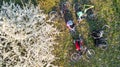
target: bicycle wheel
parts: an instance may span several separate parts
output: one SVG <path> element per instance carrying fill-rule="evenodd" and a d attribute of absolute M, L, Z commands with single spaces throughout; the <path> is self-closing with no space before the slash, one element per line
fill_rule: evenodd
<path fill-rule="evenodd" d="M 106 38 L 102 38 L 98 41 L 101 43 L 97 46 L 103 50 L 106 50 L 108 47 L 107 39 Z"/>
<path fill-rule="evenodd" d="M 70 9 L 70 4 L 71 6 L 70 2 L 67 1 L 60 4 L 61 15 L 62 15 L 65 13 L 63 12 Z"/>
<path fill-rule="evenodd" d="M 74 62 L 79 61 L 81 59 L 82 55 L 79 53 L 73 53 L 71 56 L 71 60 Z"/>
<path fill-rule="evenodd" d="M 51 11 L 48 16 L 49 16 L 49 20 L 47 21 L 52 22 L 53 22 L 57 20 L 58 20 L 58 13 L 55 11 Z"/>
<path fill-rule="evenodd" d="M 63 11 L 69 9 L 71 4 L 69 4 L 71 3 L 67 1 L 60 4 L 60 9 Z"/>
<path fill-rule="evenodd" d="M 75 12 L 79 10 L 81 8 L 82 11 L 82 8 L 80 4 L 81 3 L 76 3 L 74 4 L 73 5 L 73 11 Z"/>
<path fill-rule="evenodd" d="M 68 8 L 70 7 L 71 3 L 68 1 L 65 2 L 65 3 Z"/>
<path fill-rule="evenodd" d="M 87 18 L 91 20 L 97 19 L 96 18 L 96 16 L 93 9 L 89 9 L 87 12 Z"/>
<path fill-rule="evenodd" d="M 95 53 L 96 52 L 92 49 L 88 49 L 86 53 L 87 58 L 91 58 L 94 57 Z"/>
<path fill-rule="evenodd" d="M 99 46 L 102 50 L 107 50 L 108 46 L 107 44 L 104 44 Z"/>
<path fill-rule="evenodd" d="M 108 25 L 104 25 L 102 28 L 103 31 L 104 29 L 104 33 L 107 34 L 110 32 L 110 26 Z"/>

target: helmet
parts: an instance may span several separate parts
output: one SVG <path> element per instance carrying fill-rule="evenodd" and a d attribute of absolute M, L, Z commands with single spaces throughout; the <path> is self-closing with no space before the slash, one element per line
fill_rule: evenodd
<path fill-rule="evenodd" d="M 73 25 L 73 21 L 71 20 L 70 19 L 67 23 L 67 25 Z"/>
<path fill-rule="evenodd" d="M 82 10 L 81 12 L 80 10 L 78 13 L 77 11 L 77 16 L 80 18 L 83 14 Z"/>

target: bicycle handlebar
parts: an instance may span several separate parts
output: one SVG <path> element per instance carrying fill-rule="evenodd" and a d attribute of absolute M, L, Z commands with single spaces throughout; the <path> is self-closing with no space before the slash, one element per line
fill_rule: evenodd
<path fill-rule="evenodd" d="M 103 31 L 105 28 L 105 27 L 110 28 L 110 26 L 106 25 L 105 24 L 102 28 Z"/>

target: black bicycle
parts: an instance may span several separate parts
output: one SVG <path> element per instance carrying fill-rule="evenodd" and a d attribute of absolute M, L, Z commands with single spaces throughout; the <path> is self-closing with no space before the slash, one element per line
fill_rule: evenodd
<path fill-rule="evenodd" d="M 92 36 L 94 40 L 95 46 L 99 47 L 103 50 L 105 50 L 109 47 L 108 46 L 107 38 L 104 37 L 104 34 L 108 32 L 105 32 L 105 28 L 111 28 L 107 25 L 105 25 L 101 28 L 103 29 L 94 30 L 92 31 L 91 36 Z"/>

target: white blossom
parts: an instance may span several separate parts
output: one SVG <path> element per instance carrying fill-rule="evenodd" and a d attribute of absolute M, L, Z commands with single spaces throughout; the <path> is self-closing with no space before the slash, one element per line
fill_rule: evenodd
<path fill-rule="evenodd" d="M 0 64 L 2 63 L 6 65 L 6 67 L 45 67 L 43 66 L 50 67 L 50 66 L 54 67 L 54 65 L 50 63 L 54 61 L 55 61 L 56 57 L 52 54 L 53 49 L 54 51 L 53 45 L 58 43 L 54 42 L 55 36 L 56 34 L 60 34 L 59 33 L 56 28 L 55 28 L 51 25 L 45 22 L 47 21 L 45 20 L 47 15 L 44 14 L 42 10 L 40 10 L 38 6 L 30 5 L 29 7 L 27 4 L 22 8 L 18 5 L 13 4 L 15 3 L 5 3 L 4 1 L 0 11 L 0 48 L 3 48 L 1 49 L 0 50 L 0 61 L 4 61 L 2 62 L 0 62 Z"/>

